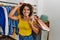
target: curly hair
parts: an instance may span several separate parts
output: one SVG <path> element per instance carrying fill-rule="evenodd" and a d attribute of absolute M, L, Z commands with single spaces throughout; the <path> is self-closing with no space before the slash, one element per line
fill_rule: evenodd
<path fill-rule="evenodd" d="M 29 7 L 30 11 L 29 17 L 30 16 L 31 16 L 33 12 L 33 8 L 31 4 L 24 3 L 20 8 L 20 14 L 23 19 L 24 14 L 23 16 L 23 10 L 25 6 Z"/>

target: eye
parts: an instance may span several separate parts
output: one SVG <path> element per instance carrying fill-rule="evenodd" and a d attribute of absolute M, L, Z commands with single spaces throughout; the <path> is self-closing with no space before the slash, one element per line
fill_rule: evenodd
<path fill-rule="evenodd" d="M 23 8 L 23 10 L 26 10 L 26 8 Z"/>
<path fill-rule="evenodd" d="M 26 9 L 29 11 L 30 11 L 30 9 Z"/>

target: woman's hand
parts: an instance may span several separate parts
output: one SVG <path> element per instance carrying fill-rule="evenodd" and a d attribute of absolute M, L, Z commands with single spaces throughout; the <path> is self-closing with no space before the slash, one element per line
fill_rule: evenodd
<path fill-rule="evenodd" d="M 22 6 L 24 4 L 21 2 L 20 3 L 19 2 L 17 6 L 18 8 Z"/>
<path fill-rule="evenodd" d="M 33 22 L 32 18 L 30 18 L 29 21 L 30 24 L 34 23 Z"/>
<path fill-rule="evenodd" d="M 14 15 L 18 8 L 19 8 L 24 4 L 22 3 L 18 3 L 18 5 L 14 8 L 13 8 L 9 14 L 9 16 L 8 17 L 14 20 L 19 20 L 18 16 L 16 16 Z"/>
<path fill-rule="evenodd" d="M 34 16 L 34 18 L 37 22 L 38 18 L 39 20 L 38 16 Z"/>

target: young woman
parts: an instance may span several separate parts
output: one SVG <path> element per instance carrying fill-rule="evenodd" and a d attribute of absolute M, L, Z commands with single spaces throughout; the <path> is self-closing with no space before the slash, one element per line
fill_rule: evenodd
<path fill-rule="evenodd" d="M 39 20 L 35 17 L 32 16 L 33 10 L 33 6 L 32 8 L 31 4 L 23 3 L 19 3 L 21 4 L 17 4 L 19 5 L 11 11 L 9 15 L 9 19 L 10 18 L 14 20 L 17 20 L 18 22 L 19 34 L 19 40 L 33 40 L 32 31 L 34 31 L 37 35 L 39 31 L 38 27 L 36 27 L 33 25 L 33 21 L 34 19 L 38 21 L 39 23 Z M 14 16 L 14 14 L 19 7 L 20 9 L 20 15 L 16 16 Z M 44 27 L 48 30 L 50 29 L 48 27 Z"/>

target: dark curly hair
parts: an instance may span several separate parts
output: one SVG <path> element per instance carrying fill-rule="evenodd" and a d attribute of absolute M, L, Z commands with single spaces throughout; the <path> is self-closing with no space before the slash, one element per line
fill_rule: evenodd
<path fill-rule="evenodd" d="M 30 11 L 29 17 L 30 16 L 31 16 L 33 12 L 33 8 L 31 4 L 24 3 L 20 8 L 20 14 L 23 19 L 24 14 L 23 16 L 23 10 L 25 6 L 29 7 Z"/>

